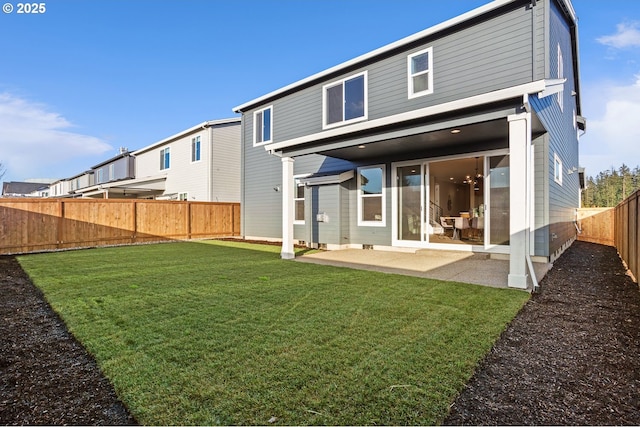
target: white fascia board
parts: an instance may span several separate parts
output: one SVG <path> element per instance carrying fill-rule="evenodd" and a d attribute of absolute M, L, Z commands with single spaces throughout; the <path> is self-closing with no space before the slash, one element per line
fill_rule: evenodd
<path fill-rule="evenodd" d="M 218 120 L 206 121 L 159 141 L 137 150 L 130 152 L 134 156 L 157 147 L 190 134 L 199 130 L 218 125 L 233 123 L 241 121 L 241 117 L 233 117 L 235 118 L 220 119 Z"/>
<path fill-rule="evenodd" d="M 544 91 L 547 84 L 547 80 L 540 80 L 525 84 L 453 101 L 368 121 L 346 126 L 271 144 L 264 145 L 265 150 L 272 152 L 285 148 L 320 140 L 328 138 L 344 136 L 353 133 L 390 125 L 406 121 L 478 106 Z"/>
<path fill-rule="evenodd" d="M 564 78 L 565 79 L 549 79 L 545 80 L 545 88 L 537 94 L 539 98 L 543 98 L 560 92 L 564 90 L 564 85 L 568 79 Z"/>
<path fill-rule="evenodd" d="M 411 43 L 477 17 L 517 0 L 494 0 L 489 3 L 419 32 L 347 61 L 303 79 L 231 109 L 236 113 L 240 113 L 253 105 L 258 104 L 268 99 L 324 77 L 346 68 L 350 67 Z"/>
<path fill-rule="evenodd" d="M 166 180 L 168 174 L 162 174 L 160 175 L 152 176 L 140 178 L 135 178 L 123 180 L 107 182 L 93 185 L 75 190 L 75 193 L 82 194 L 94 194 L 90 193 L 96 190 L 100 190 L 119 187 L 134 184 L 141 184 L 147 182 L 151 183 L 154 182 L 158 182 Z"/>
<path fill-rule="evenodd" d="M 354 177 L 355 174 L 353 170 L 347 170 L 347 171 L 330 175 L 314 177 L 313 176 L 302 179 L 301 180 L 305 185 L 309 186 L 313 186 L 333 184 L 337 184 L 349 180 Z"/>

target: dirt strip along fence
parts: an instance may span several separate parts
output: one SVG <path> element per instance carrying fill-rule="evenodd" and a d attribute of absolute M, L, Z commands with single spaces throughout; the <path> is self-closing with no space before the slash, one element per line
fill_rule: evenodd
<path fill-rule="evenodd" d="M 227 203 L 125 199 L 17 199 L 0 199 L 0 254 L 14 254 L 77 248 L 167 241 L 240 236 L 240 203 Z"/>
<path fill-rule="evenodd" d="M 615 245 L 619 254 L 631 272 L 636 283 L 639 277 L 640 259 L 640 216 L 638 213 L 640 206 L 640 190 L 638 190 L 615 207 Z"/>

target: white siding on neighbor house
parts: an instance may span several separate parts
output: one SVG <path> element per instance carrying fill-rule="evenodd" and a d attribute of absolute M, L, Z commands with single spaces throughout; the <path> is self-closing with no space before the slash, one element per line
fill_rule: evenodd
<path fill-rule="evenodd" d="M 213 181 L 210 201 L 225 202 L 239 202 L 241 199 L 241 127 L 239 123 L 232 123 L 234 124 L 221 125 L 210 128 L 211 144 L 211 157 L 212 169 L 211 176 Z"/>
<path fill-rule="evenodd" d="M 214 125 L 206 128 L 199 128 L 192 132 L 180 135 L 172 139 L 147 150 L 135 153 L 136 157 L 137 179 L 161 176 L 166 176 L 164 195 L 159 197 L 177 198 L 185 193 L 188 201 L 240 202 L 240 150 L 241 146 L 240 135 L 240 121 L 231 123 Z M 169 168 L 160 170 L 160 152 L 170 147 L 170 159 Z M 192 161 L 192 139 L 200 137 L 200 160 Z"/>
<path fill-rule="evenodd" d="M 179 193 L 186 193 L 189 201 L 209 201 L 207 187 L 208 181 L 210 150 L 208 129 L 201 130 L 175 139 L 136 155 L 137 179 L 162 175 L 166 175 L 165 188 L 165 195 L 177 198 Z M 201 161 L 191 162 L 191 139 L 199 136 L 201 141 Z M 160 170 L 160 151 L 170 147 L 170 157 L 169 168 Z"/>

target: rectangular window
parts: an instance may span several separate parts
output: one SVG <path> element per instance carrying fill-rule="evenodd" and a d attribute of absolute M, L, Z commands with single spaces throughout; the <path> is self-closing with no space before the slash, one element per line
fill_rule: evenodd
<path fill-rule="evenodd" d="M 557 73 L 558 79 L 564 79 L 564 67 L 562 51 L 559 43 L 557 46 Z M 563 111 L 563 105 L 564 91 L 557 92 L 557 100 L 560 107 L 561 111 Z"/>
<path fill-rule="evenodd" d="M 160 170 L 170 169 L 170 148 L 168 147 L 160 151 Z"/>
<path fill-rule="evenodd" d="M 385 174 L 383 165 L 358 168 L 357 180 L 358 192 L 358 225 L 365 226 L 385 226 L 385 201 L 384 190 Z"/>
<path fill-rule="evenodd" d="M 200 136 L 196 136 L 195 138 L 192 138 L 191 147 L 191 162 L 196 162 L 201 160 L 201 143 Z"/>
<path fill-rule="evenodd" d="M 323 86 L 323 128 L 327 128 L 367 119 L 367 72 L 363 73 Z"/>
<path fill-rule="evenodd" d="M 298 178 L 295 181 L 294 205 L 295 213 L 294 224 L 304 224 L 305 220 L 305 187 Z"/>
<path fill-rule="evenodd" d="M 408 97 L 413 98 L 433 93 L 433 48 L 431 47 L 415 53 L 408 56 L 408 62 L 407 66 L 408 74 Z"/>
<path fill-rule="evenodd" d="M 272 141 L 272 105 L 264 109 L 254 112 L 254 145 L 264 144 Z"/>
<path fill-rule="evenodd" d="M 104 182 L 103 175 L 103 168 L 99 168 L 97 172 L 97 183 L 101 183 Z"/>
<path fill-rule="evenodd" d="M 115 164 L 110 164 L 109 167 L 109 175 L 107 179 L 108 181 L 115 180 Z"/>
<path fill-rule="evenodd" d="M 179 193 L 178 199 L 181 201 L 187 201 L 188 199 L 188 193 L 184 192 L 183 193 Z"/>
<path fill-rule="evenodd" d="M 558 156 L 558 155 L 554 153 L 554 179 L 557 184 L 562 185 L 563 169 L 562 161 L 561 160 Z"/>

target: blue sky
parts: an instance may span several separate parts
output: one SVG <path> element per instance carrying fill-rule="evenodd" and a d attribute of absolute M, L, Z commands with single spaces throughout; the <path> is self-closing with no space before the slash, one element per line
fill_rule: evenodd
<path fill-rule="evenodd" d="M 17 0 L 1 0 L 14 6 L 13 13 L 0 13 L 0 160 L 6 168 L 5 181 L 19 181 L 34 178 L 62 178 L 75 175 L 116 154 L 121 145 L 134 151 L 204 121 L 235 116 L 232 107 L 485 4 L 490 0 L 175 0 L 48 0 L 43 14 L 16 14 Z M 640 72 L 640 3 L 636 0 L 572 0 L 579 19 L 583 114 L 588 118 L 587 133 L 580 140 L 581 165 L 586 167 L 588 176 L 624 163 L 632 167 L 640 165 Z"/>

